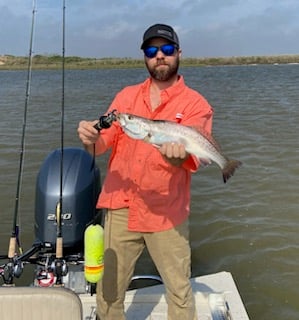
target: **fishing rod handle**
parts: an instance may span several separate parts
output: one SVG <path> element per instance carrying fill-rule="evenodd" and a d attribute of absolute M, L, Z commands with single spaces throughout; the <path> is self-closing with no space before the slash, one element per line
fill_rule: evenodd
<path fill-rule="evenodd" d="M 12 237 L 10 238 L 9 247 L 8 254 L 8 258 L 14 258 L 16 250 L 16 237 Z"/>
<path fill-rule="evenodd" d="M 56 258 L 61 259 L 59 258 L 63 258 L 63 238 L 61 237 L 57 237 L 56 242 Z"/>

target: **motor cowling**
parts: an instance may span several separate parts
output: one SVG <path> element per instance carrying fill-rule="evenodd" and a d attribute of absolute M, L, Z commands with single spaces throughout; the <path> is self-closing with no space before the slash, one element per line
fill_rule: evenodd
<path fill-rule="evenodd" d="M 50 153 L 41 166 L 36 181 L 35 212 L 35 232 L 36 240 L 42 242 L 44 246 L 54 248 L 56 243 L 57 231 L 57 206 L 60 202 L 60 196 L 61 190 L 60 186 L 62 180 L 62 195 L 61 222 L 63 242 L 63 247 L 73 249 L 83 248 L 84 244 L 84 232 L 87 226 L 94 218 L 96 214 L 96 203 L 101 186 L 99 169 L 95 165 L 93 157 L 81 148 L 65 148 L 63 151 L 63 165 L 61 166 L 62 153 L 61 149 L 57 149 Z"/>

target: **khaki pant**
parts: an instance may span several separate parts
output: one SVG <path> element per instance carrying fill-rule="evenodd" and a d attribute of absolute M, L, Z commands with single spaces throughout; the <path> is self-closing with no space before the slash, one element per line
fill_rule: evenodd
<path fill-rule="evenodd" d="M 97 313 L 101 320 L 125 320 L 124 305 L 125 294 L 133 275 L 136 262 L 146 245 L 149 252 L 163 280 L 166 290 L 166 297 L 168 305 L 168 320 L 197 320 L 196 316 L 194 298 L 189 280 L 190 276 L 191 252 L 190 254 L 188 221 L 172 229 L 166 231 L 151 233 L 147 233 L 131 232 L 127 230 L 127 223 L 128 209 L 109 210 L 105 219 L 105 240 L 104 275 L 102 280 L 98 283 L 97 290 Z"/>

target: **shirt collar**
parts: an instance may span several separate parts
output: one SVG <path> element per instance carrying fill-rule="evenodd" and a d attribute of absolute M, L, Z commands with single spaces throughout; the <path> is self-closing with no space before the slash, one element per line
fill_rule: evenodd
<path fill-rule="evenodd" d="M 178 80 L 175 84 L 164 90 L 162 90 L 161 95 L 165 95 L 169 97 L 175 96 L 179 94 L 183 89 L 185 85 L 184 79 L 182 75 L 180 75 L 178 76 Z M 142 91 L 145 98 L 149 96 L 150 87 L 152 79 L 149 77 L 143 82 L 142 87 Z"/>

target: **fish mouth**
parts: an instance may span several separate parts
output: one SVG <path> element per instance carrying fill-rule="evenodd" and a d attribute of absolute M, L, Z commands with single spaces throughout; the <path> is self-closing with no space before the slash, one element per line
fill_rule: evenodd
<path fill-rule="evenodd" d="M 124 116 L 121 115 L 121 113 L 118 113 L 116 116 L 116 120 L 119 122 L 122 127 L 126 125 L 126 121 Z"/>

